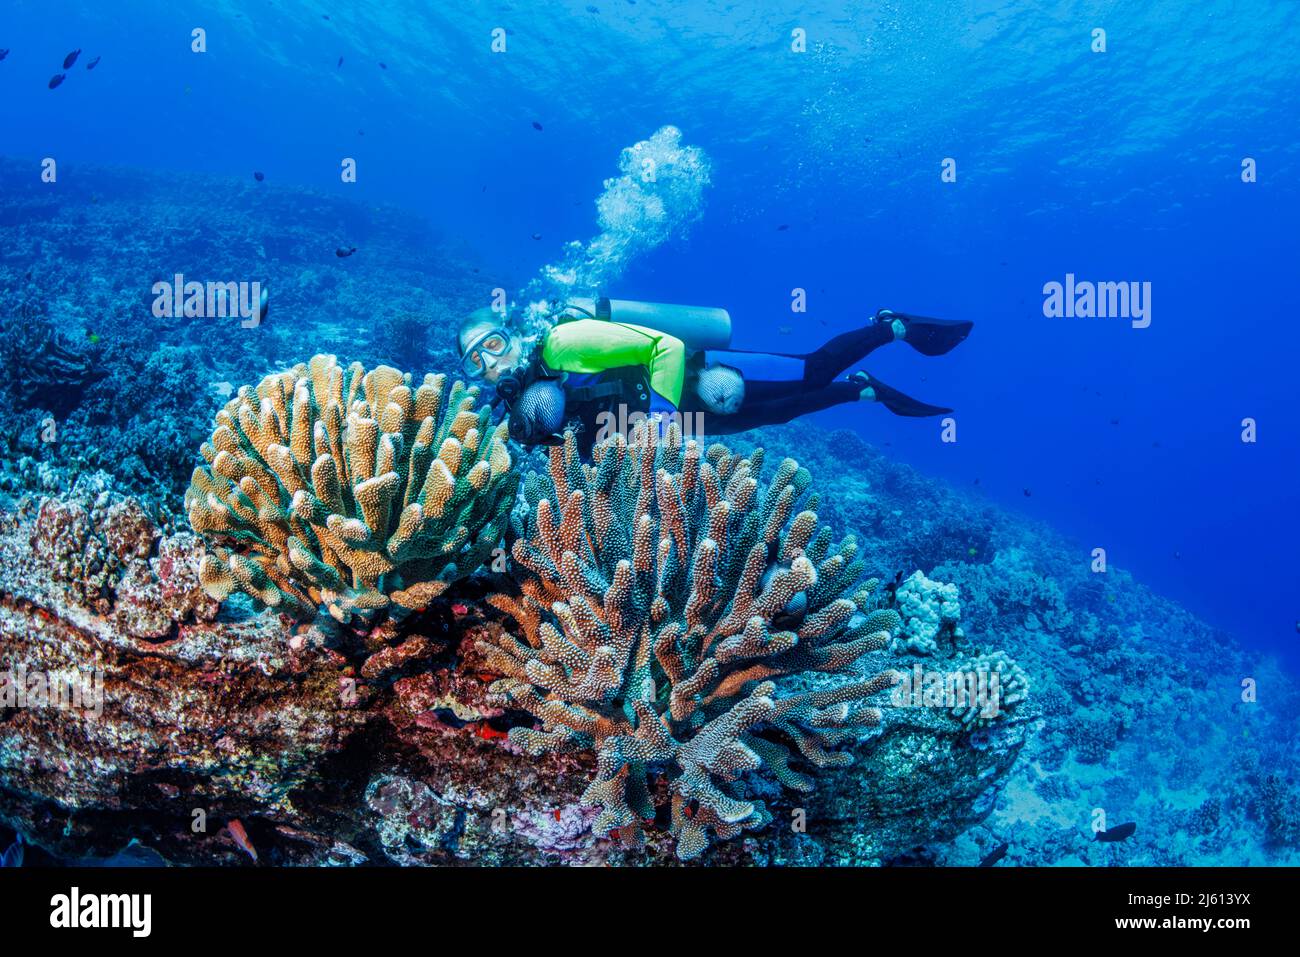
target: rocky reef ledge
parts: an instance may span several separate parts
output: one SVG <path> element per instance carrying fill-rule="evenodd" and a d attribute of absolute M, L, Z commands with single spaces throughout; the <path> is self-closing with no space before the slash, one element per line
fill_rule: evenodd
<path fill-rule="evenodd" d="M 7 500 L 0 511 L 0 666 L 7 706 L 0 710 L 0 801 L 6 825 L 22 832 L 32 861 L 103 862 L 135 841 L 173 864 L 676 864 L 674 841 L 661 821 L 634 847 L 593 835 L 594 810 L 579 800 L 597 771 L 592 753 L 527 755 L 505 733 L 529 716 L 504 710 L 487 691 L 494 677 L 477 651 L 514 623 L 483 600 L 494 588 L 486 575 L 460 582 L 421 614 L 362 631 L 325 620 L 306 625 L 229 600 L 220 607 L 199 586 L 200 543 L 96 473 L 62 494 Z M 914 848 L 951 839 L 986 817 L 1035 722 L 1029 708 L 978 732 L 941 708 L 885 709 L 885 720 L 853 745 L 854 764 L 823 771 L 812 794 L 799 794 L 759 780 L 748 783 L 773 811 L 771 825 L 711 847 L 698 861 L 705 864 L 859 864 L 905 862 Z M 47 691 L 74 684 L 87 695 L 59 703 Z"/>

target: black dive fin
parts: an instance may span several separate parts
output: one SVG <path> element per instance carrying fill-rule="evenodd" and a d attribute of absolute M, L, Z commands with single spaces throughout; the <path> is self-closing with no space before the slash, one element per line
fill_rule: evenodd
<path fill-rule="evenodd" d="M 859 372 L 854 375 L 854 381 L 861 383 L 864 389 L 869 386 L 873 391 L 875 400 L 897 415 L 911 417 L 924 417 L 952 413 L 952 409 L 928 404 L 907 395 L 885 384 L 875 377 L 863 372 Z"/>
<path fill-rule="evenodd" d="M 903 341 L 923 355 L 932 356 L 942 355 L 952 350 L 967 338 L 973 327 L 973 322 L 960 320 L 946 320 L 889 311 L 883 311 L 882 319 L 900 319 L 907 328 Z"/>

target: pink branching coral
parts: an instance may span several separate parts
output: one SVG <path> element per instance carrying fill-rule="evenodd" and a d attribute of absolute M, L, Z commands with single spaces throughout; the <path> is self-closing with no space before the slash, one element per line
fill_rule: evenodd
<path fill-rule="evenodd" d="M 805 510 L 795 511 L 812 480 L 793 459 L 783 459 L 764 490 L 757 481 L 763 452 L 743 458 L 716 444 L 704 452 L 695 441 L 684 443 L 675 427 L 663 439 L 641 429 L 629 441 L 619 434 L 595 446 L 593 464 L 580 462 L 572 435 L 551 454 L 549 480 L 533 475 L 524 487 L 531 508 L 512 550 L 521 595 L 496 594 L 489 600 L 520 623 L 523 640 L 505 633 L 477 645 L 500 679 L 492 690 L 537 718 L 541 728 L 515 727 L 510 738 L 533 754 L 593 749 L 598 770 L 583 800 L 601 808 L 594 830 L 636 842 L 654 811 L 654 778 L 666 777 L 678 857 L 686 861 L 705 851 L 711 836 L 724 840 L 772 820 L 763 802 L 743 796 L 741 775 L 765 768 L 783 784 L 798 791 L 811 791 L 813 780 L 790 765 L 796 754 L 814 767 L 845 765 L 852 757 L 841 748 L 882 717 L 867 699 L 898 680 L 892 671 L 868 676 L 858 667 L 862 656 L 885 647 L 900 620 L 894 611 L 870 610 L 872 582 L 858 588 L 862 566 L 851 538 L 833 547 L 829 528 L 818 528 L 814 495 Z M 843 683 L 807 679 L 814 672 L 847 674 Z"/>

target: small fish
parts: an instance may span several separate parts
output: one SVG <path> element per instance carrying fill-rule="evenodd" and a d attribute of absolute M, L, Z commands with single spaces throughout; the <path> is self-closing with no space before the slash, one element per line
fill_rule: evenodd
<path fill-rule="evenodd" d="M 788 224 L 781 224 L 776 227 L 776 231 L 784 231 L 788 230 L 789 226 Z"/>
<path fill-rule="evenodd" d="M 535 130 L 539 131 L 543 131 L 543 127 L 541 123 L 535 120 L 531 124 Z"/>
<path fill-rule="evenodd" d="M 48 88 L 52 90 L 60 86 L 66 77 L 66 74 L 56 74 L 48 81 Z"/>
<path fill-rule="evenodd" d="M 1128 822 L 1109 829 L 1096 832 L 1094 840 L 1097 841 L 1110 843 L 1123 841 L 1134 834 L 1136 827 L 1136 822 Z"/>
<path fill-rule="evenodd" d="M 531 236 L 532 239 L 536 241 L 542 239 L 542 235 L 539 233 L 533 233 Z"/>
<path fill-rule="evenodd" d="M 380 68 L 386 71 L 387 70 L 387 66 L 385 62 L 381 62 L 378 64 Z"/>
<path fill-rule="evenodd" d="M 21 834 L 16 834 L 16 840 L 0 856 L 0 868 L 14 868 L 21 867 L 23 863 L 24 853 L 24 843 Z"/>
<path fill-rule="evenodd" d="M 259 322 L 265 319 L 269 308 L 269 292 L 267 288 L 262 288 L 259 296 L 258 313 L 258 320 Z"/>
<path fill-rule="evenodd" d="M 88 71 L 94 69 L 96 65 L 100 62 L 102 56 L 95 56 L 92 60 L 88 62 L 86 68 Z"/>
<path fill-rule="evenodd" d="M 253 175 L 254 179 L 258 182 L 263 182 L 265 178 L 263 171 L 254 171 Z"/>
<path fill-rule="evenodd" d="M 91 344 L 97 344 L 101 341 L 102 337 L 98 334 L 93 332 L 88 332 L 87 337 Z"/>
<path fill-rule="evenodd" d="M 1120 424 L 1120 420 L 1117 418 L 1113 418 L 1109 421 L 1112 426 L 1117 426 Z"/>
<path fill-rule="evenodd" d="M 979 861 L 979 867 L 992 867 L 1004 858 L 1009 848 L 1009 843 L 1003 842 L 987 855 Z"/>
<path fill-rule="evenodd" d="M 64 70 L 70 69 L 76 61 L 81 51 L 80 48 L 71 52 L 64 58 L 63 65 Z"/>
<path fill-rule="evenodd" d="M 341 247 L 336 249 L 335 254 L 338 258 L 346 258 L 352 255 L 357 251 L 357 247 L 353 247 L 345 248 Z"/>
<path fill-rule="evenodd" d="M 230 381 L 212 382 L 211 387 L 217 394 L 223 398 L 227 398 L 234 393 L 234 386 Z"/>
<path fill-rule="evenodd" d="M 592 5 L 587 5 L 585 9 L 588 12 L 592 14 L 599 14 L 599 10 L 596 6 Z"/>
<path fill-rule="evenodd" d="M 464 603 L 455 603 L 450 606 L 452 611 L 457 617 L 461 617 L 469 613 L 469 609 Z"/>
<path fill-rule="evenodd" d="M 779 327 L 778 332 L 782 335 L 790 335 L 793 331 L 792 327 L 787 325 Z"/>
<path fill-rule="evenodd" d="M 509 737 L 508 733 L 496 729 L 486 722 L 480 722 L 475 730 L 478 737 L 488 740 L 494 740 L 505 739 Z"/>
<path fill-rule="evenodd" d="M 336 68 L 341 67 L 344 61 L 344 57 L 340 56 L 337 61 Z"/>
<path fill-rule="evenodd" d="M 258 861 L 258 855 L 248 836 L 246 831 L 239 819 L 231 819 L 227 825 L 227 829 L 235 843 L 250 856 L 255 863 Z"/>
<path fill-rule="evenodd" d="M 1022 490 L 1024 497 L 1032 497 L 1032 491 L 1027 487 Z"/>
<path fill-rule="evenodd" d="M 0 52 L 0 61 L 4 60 L 7 56 L 10 51 L 9 49 L 2 49 Z"/>
<path fill-rule="evenodd" d="M 330 15 L 326 14 L 322 14 L 322 18 L 327 21 L 331 19 Z"/>

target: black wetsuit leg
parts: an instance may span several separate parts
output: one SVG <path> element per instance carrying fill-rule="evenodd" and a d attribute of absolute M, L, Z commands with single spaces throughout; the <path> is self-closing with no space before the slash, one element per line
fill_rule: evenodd
<path fill-rule="evenodd" d="M 879 320 L 834 337 L 816 351 L 802 355 L 732 351 L 704 353 L 707 360 L 728 364 L 728 356 L 745 377 L 745 394 L 740 408 L 735 414 L 721 415 L 704 412 L 706 433 L 724 435 L 768 425 L 783 424 L 801 416 L 852 401 L 860 401 L 862 391 L 869 385 L 875 390 L 875 400 L 896 415 L 919 417 L 950 413 L 951 409 L 921 402 L 861 372 L 850 381 L 839 377 L 862 361 L 877 348 L 895 340 L 892 322 Z M 971 323 L 955 323 L 898 315 L 894 317 L 917 324 L 932 338 L 924 341 L 929 354 L 939 354 L 961 342 L 970 330 Z M 702 411 L 690 395 L 683 396 L 683 411 Z M 769 365 L 785 376 L 779 379 L 766 369 Z M 746 367 L 768 373 L 753 375 Z M 781 360 L 767 363 L 764 359 Z"/>
<path fill-rule="evenodd" d="M 849 367 L 860 363 L 877 348 L 895 340 L 891 322 L 874 321 L 865 326 L 834 337 L 817 350 L 804 356 L 805 364 L 805 383 L 811 386 L 823 386 L 845 373 Z"/>
<path fill-rule="evenodd" d="M 872 322 L 865 326 L 836 336 L 815 351 L 804 354 L 770 353 L 786 359 L 797 360 L 802 363 L 802 377 L 772 380 L 746 375 L 746 406 L 752 400 L 755 404 L 792 398 L 820 389 L 862 361 L 877 348 L 895 340 L 891 324 L 887 322 Z M 717 353 L 717 360 L 727 365 L 726 353 Z M 734 356 L 740 350 L 731 350 Z"/>
<path fill-rule="evenodd" d="M 859 401 L 862 386 L 856 383 L 840 380 L 810 391 L 804 391 L 772 401 L 751 401 L 748 393 L 740 409 L 735 414 L 723 415 L 704 413 L 704 432 L 711 435 L 727 435 L 767 425 L 785 424 L 798 417 L 845 403 Z"/>

